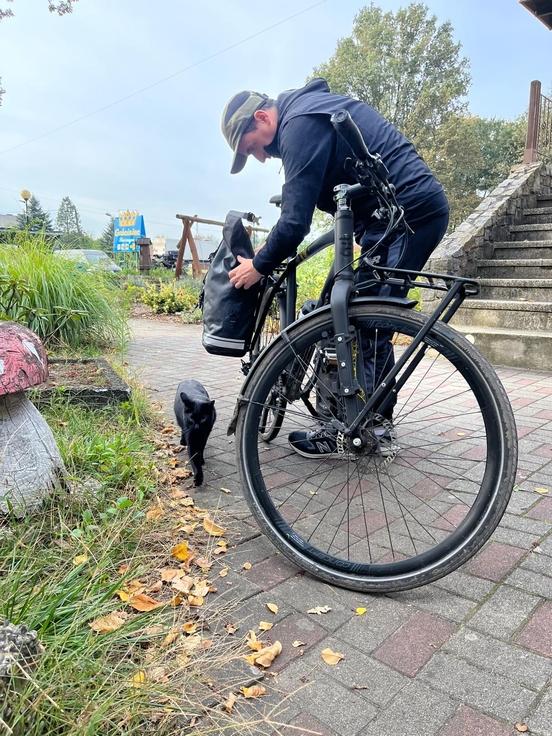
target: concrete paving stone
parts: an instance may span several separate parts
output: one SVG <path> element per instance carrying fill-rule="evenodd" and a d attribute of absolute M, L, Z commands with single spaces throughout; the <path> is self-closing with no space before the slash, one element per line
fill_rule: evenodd
<path fill-rule="evenodd" d="M 329 606 L 332 610 L 326 614 L 316 615 L 317 623 L 328 631 L 334 631 L 353 616 L 353 612 L 342 605 L 340 598 L 340 589 L 306 575 L 298 575 L 283 582 L 271 591 L 288 602 L 289 607 L 301 613 L 306 613 L 309 609 L 319 606 Z"/>
<path fill-rule="evenodd" d="M 327 725 L 323 724 L 313 716 L 308 713 L 303 711 L 298 714 L 291 719 L 290 724 L 291 728 L 281 727 L 281 731 L 284 736 L 299 736 L 302 734 L 315 734 L 318 736 L 335 736 L 336 732 L 330 729 Z"/>
<path fill-rule="evenodd" d="M 529 732 L 532 736 L 552 736 L 552 686 L 545 694 L 528 720 Z"/>
<path fill-rule="evenodd" d="M 540 540 L 540 535 L 533 534 L 506 528 L 499 527 L 494 532 L 492 537 L 493 541 L 502 543 L 504 544 L 529 550 Z"/>
<path fill-rule="evenodd" d="M 334 736 L 353 736 L 366 733 L 367 724 L 377 715 L 377 709 L 358 693 L 342 685 L 317 669 L 300 667 L 303 663 L 299 662 L 291 664 L 275 681 L 275 685 L 283 692 L 292 693 L 289 698 L 291 706 L 311 715 L 331 729 Z"/>
<path fill-rule="evenodd" d="M 552 602 L 545 600 L 535 611 L 527 623 L 517 636 L 517 642 L 522 645 L 536 652 L 552 659 Z"/>
<path fill-rule="evenodd" d="M 544 554 L 548 556 L 552 556 L 552 535 L 550 535 L 545 539 L 538 543 L 538 548 L 542 554 Z"/>
<path fill-rule="evenodd" d="M 377 706 L 386 706 L 398 692 L 409 683 L 409 679 L 400 673 L 371 657 L 360 653 L 354 640 L 346 643 L 332 636 L 318 642 L 303 659 L 301 664 L 305 667 L 333 678 Z M 340 661 L 338 665 L 330 667 L 324 663 L 321 657 L 321 650 L 329 648 L 344 655 L 344 659 Z"/>
<path fill-rule="evenodd" d="M 219 607 L 223 605 L 228 608 L 238 605 L 242 601 L 250 598 L 261 592 L 259 587 L 252 583 L 246 580 L 237 572 L 230 570 L 226 577 L 221 578 L 217 575 L 210 578 L 218 590 L 210 594 L 206 601 L 204 608 L 213 607 Z"/>
<path fill-rule="evenodd" d="M 465 705 L 461 705 L 451 719 L 440 733 L 439 736 L 511 736 L 512 732 L 511 724 L 500 722 L 484 714 Z"/>
<path fill-rule="evenodd" d="M 499 525 L 503 528 L 507 528 L 541 536 L 548 533 L 552 526 L 547 522 L 544 522 L 530 518 L 526 516 L 518 515 L 510 513 L 505 513 Z M 531 492 L 530 496 L 533 501 L 535 494 Z"/>
<path fill-rule="evenodd" d="M 515 547 L 499 543 L 495 541 L 491 541 L 473 558 L 465 566 L 466 570 L 473 574 L 486 579 L 497 582 L 503 579 L 521 559 L 526 553 L 525 549 Z"/>
<path fill-rule="evenodd" d="M 271 668 L 271 672 L 279 672 L 292 662 L 302 657 L 316 644 L 327 636 L 328 632 L 316 623 L 314 615 L 292 613 L 274 625 L 272 629 L 262 635 L 263 640 L 268 637 L 272 642 L 280 641 L 283 647 L 282 652 L 277 658 Z M 295 641 L 303 642 L 302 646 L 293 647 Z"/>
<path fill-rule="evenodd" d="M 541 600 L 539 597 L 502 585 L 493 594 L 479 609 L 469 621 L 469 626 L 502 639 L 509 639 L 528 619 L 530 615 Z"/>
<path fill-rule="evenodd" d="M 249 570 L 244 572 L 245 578 L 258 586 L 261 590 L 268 590 L 278 585 L 282 582 L 297 575 L 299 569 L 285 558 L 282 554 L 277 552 L 267 559 L 257 563 Z"/>
<path fill-rule="evenodd" d="M 357 648 L 361 651 L 369 654 L 380 644 L 410 618 L 416 609 L 410 606 L 386 597 L 381 597 L 372 602 L 368 600 L 355 601 L 356 605 L 351 610 L 358 606 L 368 608 L 367 613 L 361 616 L 353 615 L 348 621 L 335 631 L 335 635 L 341 640 L 347 642 L 354 641 Z"/>
<path fill-rule="evenodd" d="M 523 568 L 518 568 L 510 574 L 506 580 L 507 584 L 517 588 L 520 588 L 530 593 L 536 594 L 548 599 L 552 598 L 552 577 L 546 575 L 542 575 Z"/>
<path fill-rule="evenodd" d="M 453 633 L 455 628 L 453 623 L 428 612 L 418 611 L 378 647 L 373 653 L 373 657 L 409 677 L 414 677 L 417 673 L 431 658 Z"/>
<path fill-rule="evenodd" d="M 443 645 L 443 649 L 496 674 L 504 676 L 523 686 L 534 690 L 538 690 L 545 686 L 548 680 L 552 675 L 552 659 L 534 654 L 514 644 L 508 644 L 467 627 L 463 627 Z"/>
<path fill-rule="evenodd" d="M 254 563 L 259 562 L 274 554 L 274 546 L 259 532 L 255 538 L 240 543 L 233 547 L 229 547 L 227 553 L 220 556 L 231 566 L 237 570 L 241 569 L 246 562 Z"/>
<path fill-rule="evenodd" d="M 466 573 L 460 570 L 456 570 L 448 575 L 434 582 L 435 587 L 443 588 L 448 591 L 477 602 L 480 601 L 492 591 L 496 583 Z M 467 569 L 464 566 L 463 570 Z"/>
<path fill-rule="evenodd" d="M 436 689 L 458 699 L 462 702 L 477 709 L 481 709 L 499 718 L 510 719 L 515 722 L 523 720 L 536 696 L 534 692 L 504 677 L 479 668 L 452 655 L 441 651 L 436 653 L 418 675 L 419 678 Z"/>
<path fill-rule="evenodd" d="M 461 622 L 475 609 L 476 604 L 472 601 L 440 588 L 434 584 L 430 584 L 417 589 L 391 594 L 394 599 L 409 603 L 417 608 L 429 611 L 452 621 Z"/>
<path fill-rule="evenodd" d="M 363 736 L 434 736 L 439 733 L 442 726 L 454 713 L 456 705 L 453 700 L 449 698 L 420 682 L 415 681 L 410 683 L 404 688 L 400 692 L 388 706 L 380 710 L 376 719 L 372 721 L 363 733 Z"/>
<path fill-rule="evenodd" d="M 539 519 L 550 522 L 552 523 L 552 497 L 547 497 L 540 500 L 527 512 L 527 516 L 535 519 Z"/>
<path fill-rule="evenodd" d="M 232 619 L 234 623 L 238 624 L 240 633 L 245 635 L 250 628 L 256 630 L 260 621 L 267 621 L 275 624 L 286 617 L 295 613 L 294 609 L 291 607 L 287 601 L 278 596 L 273 592 L 267 593 L 263 591 L 245 600 L 239 601 L 232 611 Z M 278 607 L 278 611 L 275 615 L 266 606 L 267 603 L 275 603 Z"/>
<path fill-rule="evenodd" d="M 521 565 L 521 569 L 527 569 L 545 576 L 552 576 L 552 562 L 547 554 L 543 554 L 541 545 L 539 544 L 523 561 Z"/>

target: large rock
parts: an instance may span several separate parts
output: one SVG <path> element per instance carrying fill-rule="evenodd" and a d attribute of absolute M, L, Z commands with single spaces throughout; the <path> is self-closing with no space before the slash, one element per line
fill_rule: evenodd
<path fill-rule="evenodd" d="M 37 508 L 54 487 L 60 484 L 65 475 L 65 469 L 52 432 L 45 420 L 23 391 L 17 393 L 0 396 L 0 512 L 4 513 L 12 511 L 18 515 Z"/>

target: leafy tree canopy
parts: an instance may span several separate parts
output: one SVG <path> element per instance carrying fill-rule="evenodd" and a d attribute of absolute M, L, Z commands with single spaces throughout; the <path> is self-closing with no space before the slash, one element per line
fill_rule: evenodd
<path fill-rule="evenodd" d="M 65 236 L 74 235 L 82 235 L 82 230 L 79 213 L 75 205 L 67 195 L 62 200 L 58 209 L 56 220 L 56 226 Z"/>

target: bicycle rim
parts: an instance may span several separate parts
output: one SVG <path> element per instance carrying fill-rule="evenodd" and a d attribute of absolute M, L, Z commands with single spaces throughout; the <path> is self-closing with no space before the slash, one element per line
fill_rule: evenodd
<path fill-rule="evenodd" d="M 327 395 L 333 386 L 320 371 L 321 345 L 327 345 L 332 335 L 331 320 L 327 312 L 289 330 L 289 341 L 278 340 L 259 363 L 246 391 L 238 425 L 238 462 L 248 503 L 267 535 L 294 563 L 331 582 L 363 590 L 396 590 L 415 587 L 443 576 L 463 563 L 485 543 L 500 519 L 512 489 L 516 463 L 515 426 L 506 396 L 492 368 L 467 341 L 445 325 L 438 323 L 425 339 L 425 354 L 398 394 L 392 425 L 376 409 L 363 431 L 370 440 L 360 455 L 340 436 L 334 457 L 306 458 L 296 453 L 287 442 L 289 431 L 312 428 L 312 418 L 298 400 L 288 405 L 278 440 L 268 447 L 258 440 L 258 424 L 277 379 L 315 345 L 315 356 L 305 368 L 304 384 L 314 377 Z M 351 307 L 351 322 L 356 331 L 354 350 L 359 365 L 368 349 L 377 363 L 382 333 L 391 333 L 395 356 L 399 356 L 424 323 L 424 317 L 391 307 L 379 308 L 357 305 Z M 338 415 L 341 400 L 336 390 L 329 414 Z M 393 436 L 386 446 L 379 438 L 383 432 Z M 368 396 L 375 385 L 363 387 Z"/>

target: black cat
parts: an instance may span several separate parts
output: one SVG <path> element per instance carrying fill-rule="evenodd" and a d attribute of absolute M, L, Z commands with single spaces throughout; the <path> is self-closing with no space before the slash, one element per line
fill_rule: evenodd
<path fill-rule="evenodd" d="M 175 417 L 181 430 L 181 437 L 180 444 L 188 448 L 190 464 L 194 477 L 194 486 L 200 486 L 203 482 L 203 471 L 204 459 L 203 454 L 208 438 L 216 419 L 216 412 L 214 406 L 214 400 L 210 400 L 208 393 L 202 384 L 194 379 L 182 381 L 178 386 L 174 404 Z"/>

